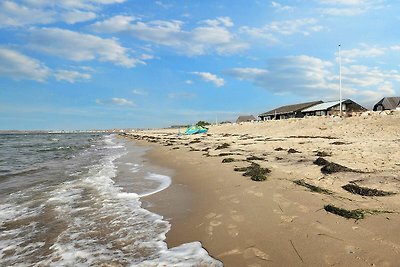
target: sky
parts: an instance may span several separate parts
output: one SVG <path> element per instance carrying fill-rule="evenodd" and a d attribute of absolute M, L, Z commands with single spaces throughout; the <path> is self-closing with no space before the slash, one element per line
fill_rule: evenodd
<path fill-rule="evenodd" d="M 196 123 L 201 120 L 210 122 L 233 121 L 240 115 L 257 115 L 282 105 L 319 100 L 339 100 L 339 57 L 341 61 L 343 98 L 349 98 L 369 108 L 384 96 L 400 96 L 400 27 L 400 2 L 385 0 L 295 0 L 289 1 L 233 0 L 63 0 L 0 0 L 0 130 L 55 130 L 131 128 L 154 128 Z"/>

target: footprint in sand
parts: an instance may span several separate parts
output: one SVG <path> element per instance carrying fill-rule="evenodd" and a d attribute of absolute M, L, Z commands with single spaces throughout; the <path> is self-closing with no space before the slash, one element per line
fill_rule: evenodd
<path fill-rule="evenodd" d="M 248 248 L 244 251 L 243 256 L 245 259 L 249 259 L 254 257 L 258 258 L 262 260 L 268 261 L 270 258 L 268 254 L 261 250 L 255 247 L 252 247 Z"/>
<path fill-rule="evenodd" d="M 351 254 L 356 253 L 357 248 L 354 246 L 350 245 L 346 245 L 345 248 L 346 253 Z"/>
<path fill-rule="evenodd" d="M 231 224 L 229 225 L 228 226 L 228 233 L 231 237 L 235 237 L 238 236 L 239 232 L 239 230 L 238 230 L 236 225 Z"/>
<path fill-rule="evenodd" d="M 210 226 L 215 227 L 216 227 L 222 224 L 222 222 L 220 221 L 214 221 L 216 220 L 210 222 Z"/>
<path fill-rule="evenodd" d="M 234 221 L 239 222 L 243 222 L 245 220 L 244 216 L 240 215 L 232 215 L 231 217 Z"/>
<path fill-rule="evenodd" d="M 216 216 L 218 214 L 214 213 L 210 213 L 206 215 L 205 218 L 210 219 Z"/>
<path fill-rule="evenodd" d="M 251 190 L 247 190 L 247 193 L 251 194 L 257 197 L 262 197 L 264 194 L 262 192 L 258 192 Z"/>
<path fill-rule="evenodd" d="M 282 215 L 281 217 L 280 215 L 281 221 L 282 222 L 289 223 L 295 221 L 293 220 L 299 217 L 297 216 L 288 216 Z"/>

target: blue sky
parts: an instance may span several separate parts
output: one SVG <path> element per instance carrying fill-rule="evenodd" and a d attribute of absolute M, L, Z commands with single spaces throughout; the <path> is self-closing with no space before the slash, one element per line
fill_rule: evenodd
<path fill-rule="evenodd" d="M 176 124 L 188 124 L 203 120 L 210 121 L 235 120 L 238 115 L 258 114 L 281 105 L 314 100 L 336 100 L 339 94 L 338 44 L 341 44 L 343 96 L 369 107 L 384 96 L 400 95 L 400 36 L 399 32 L 400 8 L 399 1 L 371 0 L 308 0 L 278 1 L 182 0 L 178 1 L 120 0 L 1 0 L 0 5 L 0 129 L 92 129 L 164 127 Z"/>

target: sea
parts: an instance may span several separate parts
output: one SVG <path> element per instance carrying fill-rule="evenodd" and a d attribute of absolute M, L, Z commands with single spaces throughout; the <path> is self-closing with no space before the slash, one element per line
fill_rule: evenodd
<path fill-rule="evenodd" d="M 222 263 L 212 258 L 202 246 L 200 242 L 195 241 L 172 248 L 167 247 L 165 237 L 171 226 L 163 217 L 148 210 L 142 204 L 144 196 L 156 194 L 170 185 L 172 179 L 162 169 L 145 160 L 143 156 L 148 148 L 136 145 L 131 141 L 113 134 L 0 134 L 0 266 L 222 266 Z"/>

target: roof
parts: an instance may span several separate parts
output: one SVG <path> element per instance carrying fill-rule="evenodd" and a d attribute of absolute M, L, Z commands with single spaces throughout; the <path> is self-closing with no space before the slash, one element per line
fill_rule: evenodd
<path fill-rule="evenodd" d="M 253 121 L 257 119 L 252 115 L 247 115 L 245 116 L 239 116 L 237 120 L 235 121 L 238 122 L 242 122 Z"/>
<path fill-rule="evenodd" d="M 340 104 L 340 101 L 328 101 L 330 102 L 326 102 L 316 105 L 312 106 L 303 110 L 302 111 L 302 112 L 306 112 L 319 111 L 326 110 L 330 108 Z M 346 101 L 347 100 L 342 100 L 342 103 Z"/>
<path fill-rule="evenodd" d="M 400 97 L 386 97 L 384 98 L 383 98 L 378 102 L 375 104 L 373 110 L 376 110 L 376 108 L 378 105 L 382 105 L 384 109 L 396 109 L 400 103 Z"/>
<path fill-rule="evenodd" d="M 322 103 L 322 101 L 312 101 L 314 102 L 309 102 L 296 104 L 283 106 L 280 107 L 266 112 L 259 115 L 260 117 L 272 115 L 276 115 L 289 113 L 298 112 L 302 110 L 318 104 Z"/>

